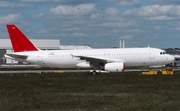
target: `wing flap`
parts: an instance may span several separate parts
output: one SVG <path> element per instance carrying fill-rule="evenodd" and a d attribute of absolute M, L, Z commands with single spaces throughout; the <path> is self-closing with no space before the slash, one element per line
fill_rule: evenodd
<path fill-rule="evenodd" d="M 101 58 L 92 57 L 84 56 L 75 56 L 80 58 L 80 60 L 85 60 L 91 62 L 106 62 L 106 60 Z"/>

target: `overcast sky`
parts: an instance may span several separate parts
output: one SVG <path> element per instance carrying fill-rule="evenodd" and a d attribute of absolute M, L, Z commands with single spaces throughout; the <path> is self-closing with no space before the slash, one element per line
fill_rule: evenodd
<path fill-rule="evenodd" d="M 9 39 L 6 28 L 6 24 L 16 24 L 23 32 L 28 38 L 33 39 L 60 39 L 62 45 L 81 45 L 88 44 L 94 48 L 113 47 L 119 47 L 119 40 L 125 40 L 125 46 L 128 47 L 146 47 L 146 46 L 162 48 L 169 48 L 167 47 L 175 48 L 180 47 L 180 0 L 0 0 L 0 39 Z"/>

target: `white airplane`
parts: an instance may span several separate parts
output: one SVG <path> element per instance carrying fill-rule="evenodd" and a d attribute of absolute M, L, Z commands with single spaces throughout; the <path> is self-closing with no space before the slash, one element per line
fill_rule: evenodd
<path fill-rule="evenodd" d="M 124 48 L 102 49 L 80 50 L 41 50 L 34 46 L 30 40 L 20 31 L 16 25 L 12 24 L 8 24 L 7 27 L 8 31 L 11 41 L 14 52 L 14 53 L 9 54 L 5 54 L 5 58 L 12 59 L 19 61 L 26 62 L 43 66 L 53 67 L 66 68 L 92 68 L 93 70 L 92 74 L 97 74 L 97 70 L 101 70 L 113 72 L 119 72 L 124 71 L 125 67 L 132 66 L 144 66 L 163 65 L 168 64 L 173 62 L 174 61 L 174 57 L 166 53 L 164 50 L 156 48 L 149 48 L 151 47 L 143 48 Z"/>

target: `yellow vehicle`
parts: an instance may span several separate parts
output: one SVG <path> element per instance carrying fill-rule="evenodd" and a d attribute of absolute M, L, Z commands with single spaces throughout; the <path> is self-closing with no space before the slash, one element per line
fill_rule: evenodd
<path fill-rule="evenodd" d="M 173 75 L 174 73 L 174 72 L 171 67 L 167 67 L 166 69 L 160 70 L 156 70 L 144 71 L 143 70 L 142 75 Z"/>

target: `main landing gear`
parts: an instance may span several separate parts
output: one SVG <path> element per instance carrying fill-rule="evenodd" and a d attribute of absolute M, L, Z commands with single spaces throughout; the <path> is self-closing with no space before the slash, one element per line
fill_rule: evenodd
<path fill-rule="evenodd" d="M 97 74 L 96 70 L 94 70 L 90 73 L 92 73 L 92 75 L 97 75 Z"/>

